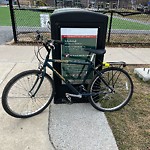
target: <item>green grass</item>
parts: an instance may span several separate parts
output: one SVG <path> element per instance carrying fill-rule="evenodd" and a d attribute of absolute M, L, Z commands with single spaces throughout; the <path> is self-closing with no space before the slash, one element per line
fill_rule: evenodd
<path fill-rule="evenodd" d="M 15 17 L 17 24 L 17 26 L 23 26 L 36 27 L 40 27 L 40 14 L 44 14 L 46 13 L 32 11 L 28 10 L 24 10 L 20 11 L 21 10 L 15 10 Z M 145 25 L 141 23 L 134 22 L 127 20 L 125 20 L 117 18 L 113 18 L 112 29 L 123 29 L 140 30 L 150 30 L 150 25 Z M 0 26 L 10 26 L 11 24 L 10 14 L 9 11 L 9 7 L 0 7 Z"/>
<path fill-rule="evenodd" d="M 0 26 L 11 26 L 11 21 L 9 9 L 8 7 L 0 7 Z"/>
<path fill-rule="evenodd" d="M 117 18 L 113 18 L 112 27 L 112 29 L 124 29 L 139 30 L 150 30 L 150 25 L 146 25 L 141 23 L 135 22 L 130 21 Z"/>
<path fill-rule="evenodd" d="M 17 26 L 21 26 L 34 27 L 40 27 L 40 14 L 47 14 L 45 13 L 39 12 L 27 10 L 21 10 L 23 11 L 17 10 L 13 11 L 15 12 L 15 18 Z M 9 7 L 0 7 L 0 26 L 11 26 L 11 20 L 9 11 Z"/>
<path fill-rule="evenodd" d="M 21 10 L 15 10 L 15 14 L 16 18 L 17 26 L 25 26 L 36 27 L 40 27 L 40 14 L 42 14 L 41 12 L 37 12 L 28 10 L 24 10 L 20 11 Z"/>

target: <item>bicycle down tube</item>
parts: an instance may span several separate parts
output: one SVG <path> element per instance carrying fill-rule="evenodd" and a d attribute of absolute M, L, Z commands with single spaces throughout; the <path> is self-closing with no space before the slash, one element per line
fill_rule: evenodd
<path fill-rule="evenodd" d="M 43 66 L 43 68 L 46 68 L 47 67 L 51 69 L 61 80 L 65 82 L 68 87 L 75 93 L 73 94 L 80 94 L 82 93 L 78 93 L 80 92 L 76 90 L 73 85 L 71 85 L 70 81 L 66 79 L 56 70 L 49 64 L 49 62 L 60 63 L 75 64 L 86 65 L 91 66 L 91 63 L 89 62 L 79 62 L 67 60 L 48 59 L 49 60 L 45 60 L 45 62 Z M 86 75 L 86 79 L 85 79 L 82 81 L 86 81 L 87 77 Z M 46 70 L 45 71 L 46 73 Z"/>

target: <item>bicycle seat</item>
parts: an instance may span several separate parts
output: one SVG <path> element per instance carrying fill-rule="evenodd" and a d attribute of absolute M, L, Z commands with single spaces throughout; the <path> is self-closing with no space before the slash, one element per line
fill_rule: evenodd
<path fill-rule="evenodd" d="M 98 55 L 103 55 L 107 52 L 106 51 L 105 49 L 94 49 L 86 48 L 83 50 L 88 51 L 92 53 L 94 53 Z"/>

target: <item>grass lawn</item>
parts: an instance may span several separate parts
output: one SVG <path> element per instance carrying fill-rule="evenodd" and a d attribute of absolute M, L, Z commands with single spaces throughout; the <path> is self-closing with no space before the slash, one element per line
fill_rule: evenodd
<path fill-rule="evenodd" d="M 17 26 L 38 27 L 42 26 L 40 24 L 40 14 L 47 14 L 44 12 L 45 13 L 33 11 L 28 10 L 24 10 L 20 11 L 21 10 L 15 10 L 15 18 Z M 0 26 L 11 26 L 11 20 L 9 11 L 9 7 L 0 7 Z"/>
<path fill-rule="evenodd" d="M 42 14 L 44 13 L 27 10 L 23 10 L 21 11 L 19 10 L 15 10 L 15 13 L 17 26 L 23 26 L 36 27 L 40 27 L 40 14 Z"/>
<path fill-rule="evenodd" d="M 11 26 L 11 21 L 10 14 L 9 7 L 0 7 L 0 26 Z"/>
<path fill-rule="evenodd" d="M 111 128 L 114 134 L 119 150 L 150 150 L 150 82 L 148 83 L 143 82 L 143 81 L 133 74 L 134 67 L 138 68 L 139 67 L 145 67 L 140 65 L 140 66 L 127 66 L 127 70 L 130 74 L 132 78 L 134 85 L 134 93 L 133 97 L 128 105 L 127 105 L 122 109 L 118 111 L 110 113 L 105 113 L 106 115 Z M 146 67 L 150 67 L 150 64 L 149 66 Z"/>
<path fill-rule="evenodd" d="M 24 10 L 20 11 L 21 10 L 15 10 L 15 17 L 17 24 L 17 26 L 23 26 L 36 27 L 40 27 L 40 14 L 44 14 L 46 13 L 32 11 L 28 10 Z M 141 30 L 150 30 L 150 25 L 145 25 L 141 23 L 134 22 L 127 20 L 125 20 L 117 18 L 113 18 L 112 30 L 113 29 L 124 29 Z M 9 11 L 9 7 L 0 7 L 0 26 L 10 26 L 11 24 Z M 50 13 L 49 14 L 50 16 Z"/>
<path fill-rule="evenodd" d="M 141 23 L 135 22 L 133 22 L 129 20 L 125 20 L 117 18 L 113 18 L 112 27 L 112 29 L 124 29 L 139 30 L 150 30 L 150 25 L 146 25 Z"/>

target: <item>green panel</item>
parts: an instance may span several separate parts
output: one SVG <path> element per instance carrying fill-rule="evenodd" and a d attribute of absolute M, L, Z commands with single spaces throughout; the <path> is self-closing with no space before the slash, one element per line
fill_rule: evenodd
<path fill-rule="evenodd" d="M 95 49 L 97 45 L 97 33 L 98 29 L 94 28 L 71 28 L 67 30 L 69 31 L 67 32 L 63 30 L 62 28 L 61 40 L 65 43 L 62 47 L 61 52 L 61 59 L 66 60 L 76 61 L 87 62 L 91 57 L 90 53 L 83 50 L 86 48 L 90 48 Z M 61 67 L 61 72 L 64 78 L 68 79 L 68 80 L 74 84 L 80 84 L 82 81 L 87 71 L 87 65 L 82 65 L 66 64 L 62 64 Z M 93 76 L 92 74 L 88 77 L 90 78 Z M 65 33 L 65 32 L 66 32 L 66 36 Z M 69 57 L 66 57 L 67 56 Z"/>

